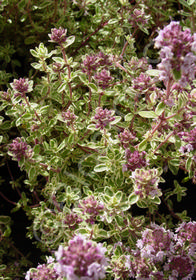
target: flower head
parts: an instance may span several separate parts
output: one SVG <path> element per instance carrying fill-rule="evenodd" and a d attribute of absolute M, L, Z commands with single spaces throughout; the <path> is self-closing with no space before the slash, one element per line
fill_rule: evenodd
<path fill-rule="evenodd" d="M 161 71 L 160 79 L 167 82 L 171 79 L 177 79 L 182 86 L 186 86 L 187 82 L 191 81 L 195 78 L 196 68 L 196 57 L 193 51 L 196 41 L 195 43 L 196 38 L 195 34 L 191 35 L 190 28 L 183 31 L 179 23 L 179 22 L 172 21 L 172 22 L 159 32 L 159 35 L 155 39 L 155 47 L 161 48 L 160 54 L 161 62 L 158 66 Z"/>
<path fill-rule="evenodd" d="M 14 79 L 13 83 L 11 83 L 11 87 L 12 87 L 15 93 L 14 94 L 15 97 L 19 96 L 23 96 L 22 97 L 27 93 L 32 91 L 33 81 L 29 81 L 29 80 L 30 79 L 26 78 L 27 79 L 23 78 L 18 79 L 20 80 Z"/>
<path fill-rule="evenodd" d="M 98 107 L 97 109 L 96 107 L 96 113 L 94 117 L 94 121 L 95 119 L 97 123 L 96 126 L 96 128 L 104 129 L 109 123 L 115 120 L 115 116 L 114 118 L 113 113 L 111 110 L 100 108 L 102 107 Z"/>
<path fill-rule="evenodd" d="M 185 255 L 174 255 L 169 258 L 168 264 L 166 264 L 164 268 L 165 268 L 166 271 L 170 271 L 171 275 L 173 276 L 172 279 L 175 280 L 179 279 L 183 280 L 187 280 L 192 279 L 192 278 L 194 271 L 194 266 L 192 261 L 189 256 Z"/>
<path fill-rule="evenodd" d="M 105 269 L 107 265 L 107 258 L 105 257 L 105 253 L 106 249 L 100 244 L 97 244 L 91 241 L 86 239 L 83 235 L 77 235 L 71 240 L 70 240 L 67 248 L 65 248 L 61 245 L 56 253 L 55 252 L 57 263 L 55 267 L 56 271 L 59 276 L 65 277 L 69 280 L 97 280 L 105 278 Z"/>
<path fill-rule="evenodd" d="M 38 265 L 36 269 L 37 270 L 32 271 L 31 273 L 30 269 L 26 274 L 25 280 L 31 280 L 29 279 L 36 280 L 50 280 L 57 279 L 58 277 L 58 276 L 53 268 L 48 266 L 45 264 L 41 265 Z"/>
<path fill-rule="evenodd" d="M 66 41 L 66 38 L 67 30 L 61 27 L 59 29 L 55 28 L 51 29 L 51 34 L 47 35 L 50 37 L 51 41 L 59 44 L 60 45 Z"/>
<path fill-rule="evenodd" d="M 110 82 L 112 79 L 111 75 L 110 77 L 110 72 L 105 69 L 102 70 L 102 71 L 94 75 L 94 77 L 97 81 L 98 84 L 102 89 L 106 89 L 108 86 L 109 88 Z"/>
<path fill-rule="evenodd" d="M 19 161 L 23 158 L 27 158 L 31 157 L 32 153 L 32 150 L 30 146 L 19 137 L 15 138 L 11 144 L 9 144 L 9 149 L 8 149 L 10 154 Z"/>
<path fill-rule="evenodd" d="M 67 125 L 70 126 L 74 124 L 76 117 L 76 116 L 72 111 L 68 110 L 65 112 L 64 110 L 61 115 L 62 115 L 63 120 L 66 121 Z"/>
<path fill-rule="evenodd" d="M 173 251 L 173 244 L 172 239 L 173 235 L 171 231 L 170 230 L 166 230 L 162 227 L 155 224 L 151 224 L 150 228 L 147 229 L 142 232 L 142 239 L 138 240 L 137 242 L 137 246 L 140 250 L 141 257 L 147 259 L 149 258 L 151 262 L 162 262 L 164 258 L 165 257 L 170 255 Z"/>
<path fill-rule="evenodd" d="M 128 148 L 131 143 L 132 145 L 133 141 L 137 138 L 127 129 L 123 129 L 125 130 L 118 135 L 118 136 L 120 140 L 122 145 L 124 148 Z"/>
<path fill-rule="evenodd" d="M 140 198 L 144 198 L 149 197 L 153 198 L 156 196 L 161 196 L 162 193 L 161 192 L 158 188 L 158 184 L 160 180 L 159 175 L 159 173 L 157 169 L 151 169 L 147 170 L 143 169 L 137 169 L 133 172 L 132 173 L 131 178 L 132 178 L 134 185 L 134 190 L 135 194 L 140 196 Z"/>
<path fill-rule="evenodd" d="M 86 214 L 90 217 L 85 221 L 93 224 L 94 224 L 97 216 L 101 214 L 102 213 L 104 209 L 104 205 L 103 204 L 98 202 L 94 197 L 95 196 L 91 196 L 85 199 L 84 199 L 80 202 L 78 207 L 82 209 L 84 214 Z"/>
<path fill-rule="evenodd" d="M 77 214 L 72 211 L 71 213 L 66 214 L 64 218 L 63 219 L 63 223 L 67 225 L 71 230 L 75 230 L 77 228 L 78 224 L 82 222 L 83 221 L 82 218 L 80 218 Z"/>
<path fill-rule="evenodd" d="M 177 234 L 177 238 L 181 240 L 185 243 L 186 242 L 192 243 L 196 243 L 196 222 L 194 221 L 195 222 L 190 222 L 186 223 L 184 222 L 181 224 L 180 225 L 176 230 Z"/>
<path fill-rule="evenodd" d="M 123 166 L 123 170 L 125 171 L 127 170 L 134 171 L 135 169 L 145 167 L 147 165 L 146 158 L 145 159 L 146 152 L 144 151 L 141 152 L 137 151 L 131 152 L 130 149 L 126 149 L 125 152 L 125 158 L 127 163 Z"/>

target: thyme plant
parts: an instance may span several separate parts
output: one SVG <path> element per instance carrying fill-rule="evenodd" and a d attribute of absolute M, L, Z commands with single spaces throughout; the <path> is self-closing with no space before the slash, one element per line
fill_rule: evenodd
<path fill-rule="evenodd" d="M 23 209 L 32 223 L 28 230 L 28 237 L 33 240 L 46 256 L 45 261 L 34 268 L 29 268 L 23 276 L 26 280 L 49 279 L 83 280 L 114 279 L 180 279 L 184 280 L 193 279 L 195 274 L 196 222 L 189 217 L 186 210 L 178 214 L 173 207 L 173 199 L 180 203 L 188 190 L 175 180 L 173 184 L 165 186 L 163 177 L 171 172 L 176 178 L 180 169 L 184 172 L 184 180 L 196 184 L 196 125 L 196 88 L 196 35 L 193 24 L 196 8 L 195 1 L 178 1 L 178 13 L 176 12 L 175 1 L 163 1 L 163 5 L 168 4 L 168 9 L 157 19 L 155 11 L 161 13 L 157 6 L 152 7 L 152 1 L 103 0 L 81 1 L 65 1 L 72 18 L 69 28 L 60 22 L 48 32 L 48 42 L 38 44 L 35 48 L 30 50 L 33 59 L 31 75 L 13 79 L 6 91 L 1 91 L 1 138 L 2 156 L 11 157 L 26 174 L 23 187 L 14 187 L 20 196 L 13 211 Z M 11 279 L 7 273 L 5 264 L 2 268 L 2 279 Z M 17 135 L 13 138 L 9 132 L 13 129 L 17 130 Z M 170 19 L 178 14 L 182 15 L 181 20 Z M 141 33 L 146 46 L 139 39 Z M 80 24 L 76 17 L 81 14 Z M 168 209 L 163 212 L 163 204 Z"/>

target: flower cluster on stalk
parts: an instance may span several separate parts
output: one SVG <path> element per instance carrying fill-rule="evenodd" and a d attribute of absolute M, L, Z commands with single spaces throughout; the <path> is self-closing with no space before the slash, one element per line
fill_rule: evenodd
<path fill-rule="evenodd" d="M 96 109 L 96 114 L 94 115 L 94 119 L 96 122 L 96 128 L 98 128 L 103 129 L 113 121 L 115 120 L 115 116 L 114 118 L 113 113 L 112 111 L 107 109 L 107 108 L 104 109 L 100 107 L 99 107 L 97 108 Z"/>
<path fill-rule="evenodd" d="M 19 79 L 14 79 L 13 83 L 11 83 L 11 87 L 13 88 L 14 92 L 14 97 L 18 97 L 19 96 L 24 97 L 26 93 L 31 92 L 33 88 L 33 81 L 31 81 L 27 78 L 21 78 Z"/>
<path fill-rule="evenodd" d="M 152 279 L 161 280 L 167 279 L 174 280 L 187 280 L 192 279 L 194 272 L 194 264 L 193 259 L 195 256 L 196 243 L 194 238 L 195 232 L 195 222 L 191 222 L 187 223 L 182 223 L 176 231 L 177 235 L 161 226 L 154 224 L 152 224 L 141 233 L 142 234 L 141 239 L 138 240 L 136 244 L 136 249 L 129 250 L 127 251 L 128 255 L 124 259 L 125 272 L 137 280 L 144 279 L 148 280 Z M 115 268 L 112 268 L 115 274 L 120 271 Z M 190 251 L 194 246 L 194 252 L 190 255 Z M 187 236 L 190 237 L 186 240 L 185 240 Z M 123 272 L 121 272 L 121 277 Z M 187 235 L 186 231 L 187 228 Z"/>
<path fill-rule="evenodd" d="M 125 156 L 126 164 L 124 164 L 123 169 L 125 171 L 130 170 L 128 171 L 133 171 L 138 168 L 138 169 L 143 167 L 147 166 L 147 162 L 145 157 L 146 153 L 145 151 L 140 152 L 136 150 L 133 152 L 132 153 L 130 149 L 126 149 L 125 152 Z"/>
<path fill-rule="evenodd" d="M 82 200 L 79 204 L 78 207 L 82 209 L 83 213 L 84 214 L 88 216 L 88 219 L 87 217 L 86 222 L 88 222 L 92 224 L 94 224 L 98 215 L 102 214 L 102 213 L 104 209 L 104 205 L 96 200 L 94 197 L 95 196 L 91 196 L 87 198 Z"/>
<path fill-rule="evenodd" d="M 31 148 L 22 138 L 18 137 L 17 138 L 13 140 L 11 144 L 9 144 L 8 150 L 11 155 L 18 161 L 19 161 L 24 158 L 30 158 L 32 155 L 33 150 Z"/>
<path fill-rule="evenodd" d="M 105 256 L 106 249 L 101 244 L 97 244 L 91 241 L 86 239 L 83 235 L 76 235 L 73 239 L 69 241 L 68 247 L 64 248 L 61 244 L 58 249 L 55 253 L 57 264 L 56 262 L 55 268 L 56 272 L 59 276 L 64 277 L 69 280 L 97 280 L 105 278 L 105 270 L 108 264 L 107 258 Z"/>
<path fill-rule="evenodd" d="M 192 35 L 190 29 L 186 29 L 183 31 L 181 26 L 180 26 L 179 22 L 171 21 L 172 22 L 163 29 L 159 31 L 159 35 L 155 39 L 155 47 L 159 48 L 161 49 L 160 53 L 161 63 L 157 66 L 161 70 L 160 79 L 163 80 L 166 84 L 170 81 L 177 80 L 183 87 L 187 85 L 187 83 L 195 79 L 196 67 L 196 57 L 195 53 L 196 49 L 196 34 Z"/>
<path fill-rule="evenodd" d="M 66 38 L 67 32 L 67 30 L 61 27 L 57 28 L 59 29 L 55 28 L 51 29 L 51 34 L 47 35 L 50 37 L 51 41 L 59 44 L 60 45 L 66 41 L 67 37 Z"/>
<path fill-rule="evenodd" d="M 122 145 L 125 149 L 129 147 L 129 145 L 133 145 L 133 142 L 137 139 L 135 135 L 127 129 L 123 129 L 125 130 L 118 135 L 118 136 Z"/>
<path fill-rule="evenodd" d="M 158 185 L 160 180 L 159 175 L 159 173 L 157 169 L 150 169 L 146 170 L 141 168 L 142 169 L 137 169 L 133 172 L 132 173 L 131 177 L 133 181 L 133 185 L 135 194 L 139 196 L 141 199 L 151 197 L 149 198 L 153 198 L 156 196 L 161 196 L 162 193 L 161 192 L 159 188 L 158 190 Z"/>
<path fill-rule="evenodd" d="M 107 69 L 107 67 L 112 65 L 111 58 L 107 55 L 102 52 L 100 52 L 97 54 L 87 55 L 84 60 L 83 62 L 83 66 L 82 68 L 83 72 L 89 74 L 87 75 L 91 75 L 98 67 L 103 66 Z"/>
<path fill-rule="evenodd" d="M 95 74 L 94 77 L 98 84 L 102 89 L 105 89 L 110 86 L 110 81 L 111 83 L 112 78 L 109 71 L 105 69 L 102 70 L 102 71 Z"/>

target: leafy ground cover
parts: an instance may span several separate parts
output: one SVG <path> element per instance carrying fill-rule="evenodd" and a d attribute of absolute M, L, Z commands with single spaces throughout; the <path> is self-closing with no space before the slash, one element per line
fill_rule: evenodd
<path fill-rule="evenodd" d="M 196 225 L 193 201 L 195 193 L 196 175 L 196 126 L 196 88 L 196 44 L 195 21 L 196 4 L 194 0 L 166 1 L 155 2 L 148 0 L 139 1 L 118 0 L 23 1 L 1 1 L 0 20 L 2 43 L 0 50 L 1 69 L 0 74 L 0 96 L 1 166 L 5 175 L 1 177 L 0 256 L 0 279 L 34 279 L 84 280 L 113 279 L 155 279 L 186 280 L 195 278 L 196 242 Z"/>

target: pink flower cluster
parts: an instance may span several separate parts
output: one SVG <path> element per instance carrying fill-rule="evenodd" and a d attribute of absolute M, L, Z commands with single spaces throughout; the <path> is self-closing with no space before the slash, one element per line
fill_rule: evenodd
<path fill-rule="evenodd" d="M 150 169 L 146 170 L 141 168 L 142 169 L 137 169 L 133 172 L 132 173 L 131 177 L 133 182 L 134 191 L 136 195 L 138 195 L 141 199 L 148 198 L 148 197 L 153 198 L 156 196 L 161 196 L 162 194 L 160 190 L 158 188 L 158 184 L 160 179 L 159 177 L 158 170 L 156 169 Z"/>
<path fill-rule="evenodd" d="M 23 138 L 18 137 L 17 138 L 13 140 L 11 144 L 10 143 L 8 149 L 10 154 L 18 161 L 19 161 L 23 158 L 27 158 L 31 157 L 32 153 L 33 152 L 31 148 L 26 142 L 21 139 Z"/>
<path fill-rule="evenodd" d="M 180 138 L 184 141 L 190 143 L 187 145 L 191 146 L 190 145 L 192 146 L 192 150 L 196 149 L 196 128 L 193 129 L 188 132 L 181 132 L 178 134 Z"/>
<path fill-rule="evenodd" d="M 30 92 L 31 90 L 32 92 L 32 86 L 33 82 L 31 80 L 30 82 L 28 78 L 22 78 L 18 79 L 14 79 L 13 83 L 11 83 L 11 85 L 15 93 L 14 92 L 14 97 L 18 97 L 19 96 L 24 97 L 26 93 Z"/>
<path fill-rule="evenodd" d="M 64 277 L 69 280 L 97 280 L 105 278 L 105 269 L 107 266 L 107 258 L 105 257 L 105 253 L 106 249 L 100 244 L 98 244 L 86 239 L 83 235 L 79 235 L 70 240 L 67 248 L 65 248 L 61 245 L 55 253 L 57 263 L 55 267 L 56 272 L 59 276 Z"/>
<path fill-rule="evenodd" d="M 104 209 L 104 205 L 97 201 L 94 197 L 95 196 L 91 196 L 87 198 L 82 200 L 79 204 L 78 207 L 82 209 L 83 210 L 83 214 L 87 215 L 89 217 L 86 220 L 86 222 L 88 222 L 92 224 L 94 224 L 96 220 L 96 217 L 102 213 Z"/>
<path fill-rule="evenodd" d="M 118 135 L 118 136 L 120 140 L 122 145 L 124 148 L 128 148 L 130 144 L 133 144 L 133 141 L 137 138 L 127 129 L 123 129 L 125 130 Z"/>
<path fill-rule="evenodd" d="M 147 165 L 146 158 L 145 159 L 146 152 L 144 151 L 140 152 L 135 150 L 134 152 L 131 152 L 130 149 L 126 149 L 125 152 L 125 158 L 127 163 L 123 166 L 123 171 L 129 170 L 130 171 L 134 171 L 135 169 L 145 167 Z"/>
<path fill-rule="evenodd" d="M 73 125 L 76 118 L 76 115 L 72 112 L 69 110 L 65 111 L 67 112 L 63 111 L 61 115 L 64 121 L 66 121 L 66 122 L 68 126 Z"/>
<path fill-rule="evenodd" d="M 111 110 L 100 108 L 102 107 L 98 107 L 97 109 L 96 107 L 96 114 L 94 116 L 94 120 L 97 122 L 96 127 L 97 128 L 103 129 L 111 122 L 115 120 L 115 116 L 114 118 L 113 113 Z"/>
<path fill-rule="evenodd" d="M 142 237 L 137 241 L 136 250 L 132 250 L 128 260 L 129 269 L 135 279 L 144 279 L 148 280 L 152 279 L 165 280 L 163 279 L 179 280 L 177 279 L 186 280 L 193 279 L 194 269 L 194 263 L 192 257 L 194 256 L 195 252 L 196 245 L 195 240 L 193 237 L 195 234 L 195 222 L 190 222 L 181 224 L 177 230 L 178 234 L 177 235 L 168 230 L 161 226 L 155 224 L 151 224 L 149 228 L 145 229 L 142 233 Z M 185 230 L 188 229 L 187 235 L 190 239 L 185 240 L 186 236 Z M 194 252 L 190 252 L 190 248 L 194 247 Z"/>
<path fill-rule="evenodd" d="M 71 213 L 67 213 L 63 219 L 63 223 L 69 227 L 69 229 L 74 230 L 79 226 L 77 225 L 83 221 L 84 220 L 77 215 L 79 214 L 77 214 L 72 211 Z"/>
<path fill-rule="evenodd" d="M 59 44 L 60 45 L 66 41 L 67 30 L 61 27 L 59 29 L 55 28 L 51 29 L 51 34 L 47 35 L 50 37 L 51 41 Z"/>
<path fill-rule="evenodd" d="M 171 21 L 171 23 L 164 28 L 164 29 L 160 31 L 158 36 L 155 39 L 155 47 L 161 48 L 160 54 L 161 62 L 158 67 L 161 71 L 160 79 L 166 83 L 170 80 L 176 79 L 182 86 L 186 86 L 188 82 L 192 81 L 195 77 L 196 69 L 196 57 L 195 53 L 196 49 L 196 34 L 192 35 L 190 29 L 187 29 L 183 31 L 181 26 L 180 26 L 179 22 Z"/>
<path fill-rule="evenodd" d="M 97 54 L 87 55 L 84 60 L 83 63 L 83 72 L 87 73 L 89 75 L 99 67 L 101 66 L 105 66 L 106 67 L 112 65 L 112 63 L 110 57 L 101 52 L 100 52 Z"/>
<path fill-rule="evenodd" d="M 102 89 L 106 89 L 108 86 L 109 88 L 110 82 L 112 79 L 111 74 L 110 76 L 110 72 L 105 69 L 102 70 L 102 71 L 94 75 L 94 77 L 98 84 Z"/>
<path fill-rule="evenodd" d="M 38 265 L 38 266 L 34 272 L 32 272 L 28 271 L 26 275 L 25 280 L 31 280 L 29 279 L 36 280 L 50 280 L 57 279 L 58 277 L 58 276 L 53 268 L 50 267 L 45 264 L 41 264 L 43 265 Z"/>

